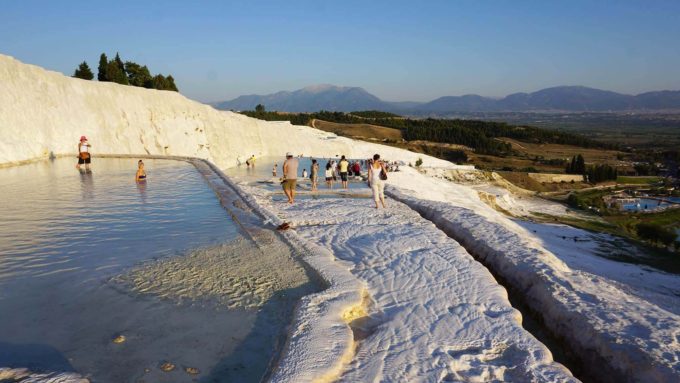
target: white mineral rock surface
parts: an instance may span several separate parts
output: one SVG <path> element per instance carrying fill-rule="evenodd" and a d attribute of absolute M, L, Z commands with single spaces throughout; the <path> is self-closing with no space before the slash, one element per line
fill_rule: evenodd
<path fill-rule="evenodd" d="M 55 155 L 76 154 L 78 140 L 83 134 L 89 138 L 94 158 L 99 154 L 141 154 L 186 156 L 207 159 L 221 168 L 234 166 L 252 156 L 273 155 L 282 156 L 287 152 L 321 157 L 329 155 L 344 154 L 354 158 L 367 158 L 379 151 L 386 158 L 398 158 L 411 163 L 422 157 L 426 166 L 456 167 L 451 163 L 431 157 L 370 143 L 360 142 L 308 127 L 294 126 L 287 122 L 266 122 L 235 113 L 217 110 L 207 105 L 190 100 L 176 92 L 153 90 L 104 82 L 91 81 L 72 78 L 35 66 L 22 63 L 11 57 L 0 54 L 0 165 L 48 157 L 51 153 Z"/>
<path fill-rule="evenodd" d="M 294 205 L 271 201 L 266 192 L 252 187 L 246 189 L 258 198 L 259 204 L 291 224 L 302 238 L 330 250 L 351 273 L 366 284 L 366 296 L 360 315 L 356 315 L 348 322 L 353 327 L 356 350 L 337 379 L 343 382 L 363 382 L 468 381 L 565 382 L 576 381 L 564 367 L 552 361 L 551 352 L 521 327 L 521 314 L 508 303 L 506 291 L 481 264 L 475 261 L 460 245 L 404 204 L 391 201 L 387 210 L 375 210 L 370 200 L 349 200 L 345 198 L 301 199 Z M 285 358 L 274 376 L 275 381 L 298 381 Z M 304 332 L 305 327 L 314 323 L 296 322 L 293 332 Z M 288 356 L 302 354 L 300 350 L 288 349 Z M 313 363 L 305 369 L 315 369 Z"/>
<path fill-rule="evenodd" d="M 597 370 L 590 372 L 603 381 L 633 381 L 676 382 L 680 377 L 680 317 L 677 313 L 680 300 L 677 295 L 680 277 L 634 265 L 623 265 L 594 258 L 584 245 L 571 246 L 545 233 L 556 230 L 554 225 L 541 226 L 541 238 L 482 203 L 473 189 L 443 180 L 424 176 L 411 169 L 391 175 L 392 182 L 400 187 L 390 189 L 390 194 L 421 213 L 479 257 L 501 277 L 523 294 L 528 305 L 543 315 L 546 326 L 566 340 L 576 352 L 596 362 Z M 659 282 L 670 284 L 663 289 Z M 605 265 L 606 269 L 599 269 L 597 265 Z"/>

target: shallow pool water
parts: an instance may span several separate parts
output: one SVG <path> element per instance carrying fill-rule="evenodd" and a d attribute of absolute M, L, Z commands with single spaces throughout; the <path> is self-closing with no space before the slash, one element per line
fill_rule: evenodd
<path fill-rule="evenodd" d="M 214 194 L 191 164 L 175 161 L 145 160 L 149 180 L 144 183 L 135 183 L 136 160 L 110 159 L 98 159 L 93 165 L 91 173 L 78 173 L 71 161 L 61 159 L 0 170 L 0 194 L 4 199 L 0 221 L 0 283 L 4 284 L 31 278 L 31 283 L 40 284 L 62 279 L 90 279 L 114 272 L 139 260 L 177 254 L 189 248 L 212 244 L 239 236 L 237 227 L 221 208 Z"/>
<path fill-rule="evenodd" d="M 629 204 L 623 205 L 623 210 L 630 211 L 651 211 L 658 210 L 670 207 L 680 203 L 680 197 L 663 197 L 662 199 L 642 198 L 638 199 L 637 203 L 633 204 Z"/>
<path fill-rule="evenodd" d="M 199 285 L 208 266 L 202 263 L 223 259 L 219 267 L 230 267 L 224 260 L 225 253 L 238 249 L 240 256 L 229 258 L 245 264 L 259 253 L 255 245 L 244 239 L 239 227 L 222 208 L 213 191 L 190 163 L 166 160 L 145 160 L 148 180 L 145 184 L 134 183 L 136 159 L 95 159 L 91 173 L 79 173 L 70 158 L 0 169 L 0 191 L 3 201 L 0 211 L 0 367 L 21 367 L 36 371 L 54 372 L 75 371 L 97 382 L 259 381 L 265 373 L 278 345 L 282 342 L 296 299 L 312 290 L 304 272 L 298 273 L 284 286 L 264 272 L 270 291 L 255 309 L 223 304 L 220 299 L 201 299 L 204 290 L 213 295 L 222 291 Z M 175 285 L 146 292 L 116 281 L 142 266 L 154 272 L 133 274 L 152 282 L 172 280 Z M 171 268 L 149 264 L 196 253 L 196 249 L 208 249 L 200 252 L 203 262 L 174 262 Z M 196 290 L 186 299 L 179 299 L 177 286 Z M 159 369 L 167 361 L 175 368 L 167 372 Z M 238 275 L 229 280 L 250 280 L 247 275 Z M 213 267 L 211 279 L 222 283 Z M 112 341 L 123 334 L 123 343 Z"/>

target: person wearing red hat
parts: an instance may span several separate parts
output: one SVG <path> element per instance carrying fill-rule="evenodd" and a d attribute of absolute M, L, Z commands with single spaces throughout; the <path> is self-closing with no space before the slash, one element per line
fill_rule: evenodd
<path fill-rule="evenodd" d="M 91 146 L 85 136 L 81 136 L 80 141 L 78 145 L 78 163 L 76 166 L 77 169 L 80 169 L 80 165 L 85 164 L 86 170 L 90 171 L 91 156 L 90 151 Z"/>

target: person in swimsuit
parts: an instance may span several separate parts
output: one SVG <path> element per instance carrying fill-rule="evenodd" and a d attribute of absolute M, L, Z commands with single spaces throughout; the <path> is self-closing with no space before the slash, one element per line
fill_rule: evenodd
<path fill-rule="evenodd" d="M 368 177 L 373 194 L 376 209 L 380 208 L 379 207 L 379 202 L 381 203 L 383 208 L 386 208 L 384 197 L 384 191 L 385 181 L 382 180 L 380 176 L 383 171 L 387 173 L 384 163 L 380 159 L 380 155 L 376 153 L 373 157 L 373 160 L 369 167 L 368 172 Z"/>
<path fill-rule="evenodd" d="M 89 150 L 91 146 L 85 136 L 81 136 L 80 141 L 78 145 L 78 162 L 76 166 L 77 169 L 80 169 L 80 165 L 85 164 L 86 171 L 90 171 L 91 155 Z"/>
<path fill-rule="evenodd" d="M 137 170 L 135 178 L 136 182 L 142 182 L 146 181 L 146 173 L 144 169 L 144 164 L 141 158 L 138 162 L 138 170 Z"/>
<path fill-rule="evenodd" d="M 272 169 L 272 176 L 275 177 L 277 176 L 277 164 L 274 164 L 273 168 Z"/>
<path fill-rule="evenodd" d="M 310 179 L 312 184 L 311 189 L 312 191 L 316 191 L 317 189 L 319 165 L 316 159 L 312 159 L 312 163 L 311 170 Z"/>

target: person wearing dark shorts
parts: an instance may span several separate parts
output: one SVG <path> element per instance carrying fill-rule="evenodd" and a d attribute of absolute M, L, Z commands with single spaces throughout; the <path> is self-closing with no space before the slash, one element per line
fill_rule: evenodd
<path fill-rule="evenodd" d="M 87 165 L 91 164 L 91 156 L 88 154 L 79 154 L 78 161 L 78 165 L 83 165 L 83 164 Z"/>
<path fill-rule="evenodd" d="M 344 155 L 343 154 L 339 163 L 340 175 L 342 183 L 342 187 L 345 189 L 348 189 L 348 177 L 349 163 L 347 159 L 346 159 Z"/>
<path fill-rule="evenodd" d="M 292 153 L 288 152 L 286 155 L 286 159 L 283 164 L 283 174 L 284 180 L 282 183 L 282 187 L 286 196 L 287 196 L 289 204 L 293 204 L 295 196 L 297 179 L 298 161 L 297 159 L 293 157 Z"/>
<path fill-rule="evenodd" d="M 85 136 L 81 136 L 80 141 L 78 145 L 78 162 L 76 166 L 77 169 L 80 169 L 80 165 L 85 164 L 86 170 L 89 171 L 90 169 L 91 157 L 90 148 L 91 146 Z"/>

